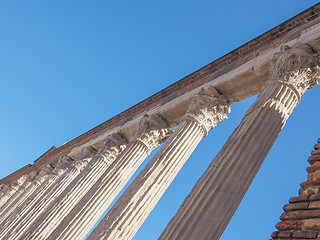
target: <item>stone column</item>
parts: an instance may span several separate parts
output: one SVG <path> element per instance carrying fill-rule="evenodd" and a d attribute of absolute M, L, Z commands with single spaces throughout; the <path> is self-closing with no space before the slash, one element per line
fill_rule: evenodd
<path fill-rule="evenodd" d="M 40 198 L 43 192 L 44 192 L 60 177 L 53 172 L 53 166 L 49 164 L 40 171 L 40 172 L 33 182 L 28 188 L 25 192 L 25 197 L 21 198 L 14 202 L 14 206 L 7 211 L 2 215 L 0 229 L 0 239 L 7 239 L 3 237 L 11 228 L 14 221 L 18 220 L 20 216 L 20 210 L 24 208 L 29 206 L 34 201 Z"/>
<path fill-rule="evenodd" d="M 156 114 L 149 116 L 147 115 L 143 117 L 139 125 L 137 132 L 126 149 L 100 178 L 85 196 L 60 224 L 51 235 L 48 239 L 68 239 L 72 240 L 79 239 L 83 239 L 106 210 L 123 188 L 146 157 L 150 154 L 152 150 L 159 146 L 173 131 L 168 126 L 161 116 Z"/>
<path fill-rule="evenodd" d="M 0 219 L 1 219 L 1 215 L 11 207 L 13 202 L 17 199 L 22 197 L 23 199 L 26 195 L 24 193 L 32 183 L 35 179 L 35 177 L 39 174 L 35 171 L 34 171 L 30 173 L 27 180 L 21 185 L 17 191 L 13 193 L 13 194 L 5 203 L 1 204 L 0 211 Z M 0 221 L 1 223 L 1 220 Z"/>
<path fill-rule="evenodd" d="M 99 151 L 85 168 L 48 207 L 33 223 L 25 232 L 19 231 L 19 229 L 13 233 L 6 235 L 7 239 L 46 239 L 59 224 L 90 189 L 111 164 L 125 148 L 128 142 L 118 134 L 116 133 L 109 136 L 105 142 L 104 142 Z"/>
<path fill-rule="evenodd" d="M 45 211 L 48 207 L 63 191 L 71 182 L 84 168 L 96 153 L 98 151 L 90 147 L 87 147 L 80 153 L 74 161 L 70 157 L 66 156 L 62 156 L 59 160 L 56 167 L 52 172 L 60 177 L 56 180 L 55 184 L 53 184 L 45 191 L 41 194 L 39 194 L 32 199 L 34 200 L 27 205 L 21 205 L 21 207 L 16 209 L 15 214 L 12 214 L 9 220 L 6 221 L 6 226 L 0 226 L 7 229 L 6 234 L 14 234 L 15 231 L 24 232 L 37 218 L 41 214 Z"/>
<path fill-rule="evenodd" d="M 275 55 L 271 63 L 271 73 L 266 85 L 255 102 L 249 109 L 239 125 L 235 130 L 184 201 L 177 212 L 161 235 L 159 240 L 187 240 L 195 239 L 200 240 L 219 239 L 237 208 L 269 151 L 292 111 L 299 102 L 305 91 L 316 86 L 319 75 L 319 58 L 308 45 L 297 44 L 291 49 L 282 46 L 281 53 Z"/>
<path fill-rule="evenodd" d="M 128 240 L 132 238 L 163 194 L 193 151 L 204 136 L 206 136 L 208 131 L 213 128 L 219 123 L 226 119 L 226 114 L 229 110 L 228 102 L 223 96 L 219 94 L 215 88 L 211 87 L 207 90 L 202 89 L 194 98 L 182 122 L 172 135 L 167 139 L 165 143 L 119 199 L 87 239 L 121 239 Z"/>
<path fill-rule="evenodd" d="M 11 216 L 12 212 L 25 201 L 29 200 L 30 196 L 41 191 L 49 185 L 54 181 L 56 177 L 52 172 L 53 169 L 51 165 L 48 165 L 41 170 L 33 182 L 27 188 L 20 197 L 11 203 L 10 208 L 3 212 L 0 216 L 0 220 L 1 226 L 5 223 L 4 222 L 8 216 Z M 3 230 L 2 226 L 1 230 Z"/>
<path fill-rule="evenodd" d="M 52 183 L 55 179 L 59 178 L 55 172 L 55 166 L 59 160 L 56 159 L 51 163 L 46 166 L 41 170 L 39 174 L 35 171 L 30 173 L 30 175 L 28 178 L 15 194 L 10 198 L 2 208 L 3 210 L 0 216 L 0 224 L 8 216 L 12 217 L 12 212 L 17 210 L 19 207 L 26 206 L 28 202 L 34 199 L 34 195 L 38 196 L 38 192 L 43 192 L 44 186 L 40 185 L 44 182 L 48 181 L 48 183 Z"/>
<path fill-rule="evenodd" d="M 1 206 L 7 202 L 19 189 L 24 183 L 26 181 L 26 177 L 24 176 L 22 176 L 22 177 L 13 183 L 9 185 L 3 183 L 1 186 L 0 193 L 0 204 Z"/>

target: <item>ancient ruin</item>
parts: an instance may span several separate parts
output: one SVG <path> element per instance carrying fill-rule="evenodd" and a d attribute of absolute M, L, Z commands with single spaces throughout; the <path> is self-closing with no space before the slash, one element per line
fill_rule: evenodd
<path fill-rule="evenodd" d="M 177 82 L 98 126 L 58 148 L 52 148 L 32 164 L 25 167 L 1 180 L 0 199 L 0 239 L 20 240 L 25 239 L 84 239 L 149 154 L 156 148 L 160 148 L 90 235 L 87 239 L 132 239 L 135 234 L 195 149 L 213 128 L 226 119 L 232 105 L 254 95 L 259 94 L 256 100 L 248 110 L 242 120 L 201 177 L 160 236 L 160 240 L 219 239 L 224 231 L 281 130 L 294 109 L 303 98 L 307 91 L 317 86 L 320 75 L 320 5 L 319 3 Z M 277 225 L 278 231 L 271 236 L 275 239 L 288 238 L 299 234 L 307 239 L 316 239 L 307 236 L 315 233 L 296 233 L 291 230 L 313 229 L 315 224 L 319 224 L 319 210 L 308 211 L 316 220 L 300 222 L 300 216 L 292 215 L 293 210 L 305 210 L 317 204 L 317 195 L 309 193 L 319 182 L 315 173 L 318 169 L 319 143 L 310 159 L 309 180 L 302 184 L 301 196 L 290 200 L 281 219 Z"/>

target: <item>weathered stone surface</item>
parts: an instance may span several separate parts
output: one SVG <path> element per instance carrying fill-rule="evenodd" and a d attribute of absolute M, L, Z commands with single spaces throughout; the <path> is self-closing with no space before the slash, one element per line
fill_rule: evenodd
<path fill-rule="evenodd" d="M 206 136 L 208 131 L 226 118 L 225 114 L 229 112 L 229 105 L 225 98 L 214 88 L 206 90 L 201 90 L 194 98 L 181 124 L 175 131 L 166 141 L 157 153 L 140 173 L 90 235 L 87 240 L 100 239 L 132 239 L 134 235 L 142 224 L 184 164 L 201 140 L 202 138 Z"/>
<path fill-rule="evenodd" d="M 219 239 L 225 228 L 230 220 L 272 145 L 293 110 L 307 90 L 317 85 L 319 63 L 320 59 L 314 53 L 313 49 L 306 45 L 297 44 L 294 48 L 282 47 L 282 52 L 274 56 L 271 66 L 271 73 L 267 83 L 255 102 L 246 113 L 240 124 L 227 141 L 208 168 L 198 181 L 175 215 L 171 220 L 161 235 L 159 240 L 198 239 Z M 303 212 L 298 214 L 294 211 L 282 216 L 289 220 L 303 219 Z M 226 199 L 233 199 L 227 202 Z M 246 168 L 250 164 L 250 169 Z"/>
<path fill-rule="evenodd" d="M 269 56 L 271 52 L 278 51 L 278 46 L 284 42 L 289 45 L 298 38 L 301 41 L 312 43 L 314 38 L 307 37 L 310 33 L 316 22 L 311 21 L 319 17 L 319 5 L 317 5 L 283 23 L 262 35 L 197 71 L 193 73 L 172 85 L 160 91 L 144 101 L 118 115 L 62 146 L 54 149 L 47 154 L 36 161 L 34 165 L 29 165 L 17 172 L 2 180 L 7 184 L 12 185 L 9 183 L 17 180 L 22 175 L 41 168 L 44 164 L 48 164 L 55 158 L 69 153 L 72 149 L 81 147 L 96 138 L 101 134 L 112 130 L 117 127 L 121 126 L 126 122 L 135 133 L 134 120 L 138 115 L 142 115 L 151 110 L 156 106 L 161 107 L 166 116 L 169 116 L 170 126 L 176 126 L 186 109 L 185 105 L 179 108 L 179 106 L 173 107 L 173 102 L 180 102 L 190 91 L 207 84 L 210 80 L 212 84 L 219 84 L 219 89 L 222 89 L 224 93 L 228 94 L 234 103 L 260 92 L 266 81 L 266 77 L 269 73 Z M 219 81 L 215 81 L 219 75 L 221 79 L 221 72 L 228 76 Z M 230 71 L 237 67 L 237 71 Z M 128 123 L 127 119 L 134 119 Z M 175 114 L 169 109 L 174 109 Z M 164 101 L 169 98 L 172 101 Z"/>
<path fill-rule="evenodd" d="M 190 92 L 198 87 L 215 79 L 223 74 L 228 73 L 236 67 L 242 65 L 260 54 L 265 50 L 274 51 L 274 46 L 278 46 L 278 44 L 286 40 L 286 32 L 290 31 L 300 24 L 299 22 L 307 22 L 319 15 L 316 8 L 308 12 L 312 15 L 305 16 L 294 22 L 290 20 L 290 26 L 286 23 L 282 26 L 286 26 L 285 31 L 278 29 L 270 31 L 276 36 L 282 36 L 277 41 L 273 41 L 269 33 L 257 40 L 251 41 L 250 45 L 246 45 L 238 49 L 212 64 L 211 64 L 200 71 L 193 74 L 177 84 L 174 84 L 166 89 L 112 119 L 105 124 L 103 124 L 58 149 L 53 149 L 53 153 L 49 153 L 46 158 L 40 158 L 33 167 L 28 169 L 33 171 L 39 168 L 45 162 L 53 164 L 52 158 L 58 156 L 55 154 L 62 154 L 67 153 L 73 148 L 79 148 L 83 149 L 83 144 L 88 144 L 102 132 L 109 131 L 116 127 L 119 127 L 146 111 L 153 110 L 178 98 L 187 92 Z M 281 114 L 283 123 L 278 122 L 278 126 L 284 123 L 287 118 L 291 113 L 294 107 L 306 90 L 314 86 L 315 82 L 311 75 L 315 74 L 313 67 L 315 66 L 310 67 L 311 62 L 304 57 L 296 59 L 294 54 L 290 53 L 284 60 L 274 60 L 279 64 L 275 67 L 285 71 L 275 71 L 274 65 L 271 72 L 277 72 L 276 76 L 285 80 L 286 86 L 282 86 L 274 91 L 284 92 L 284 96 L 288 101 L 283 103 L 281 99 L 274 98 L 267 102 L 265 106 L 273 108 Z M 235 102 L 259 92 L 265 81 L 261 81 L 269 70 L 269 61 L 266 56 L 262 66 L 250 66 L 249 70 L 240 70 L 241 74 L 247 75 L 245 78 L 236 79 L 237 74 L 232 75 L 234 78 L 228 78 L 220 79 L 219 89 L 223 92 L 228 94 L 231 101 Z M 176 126 L 186 109 L 186 105 L 190 102 L 190 96 L 184 96 L 184 101 L 180 105 L 170 106 L 168 111 L 168 106 L 161 109 L 166 115 L 170 115 L 170 122 L 171 126 Z M 224 114 L 208 121 L 202 121 L 208 119 L 208 112 L 203 112 L 195 117 L 191 113 L 189 117 L 192 117 L 198 121 L 203 122 L 201 126 L 203 135 L 224 118 Z M 310 174 L 308 181 L 302 187 L 307 188 L 300 191 L 304 194 L 310 194 L 320 191 L 317 187 L 318 181 L 316 174 Z M 12 185 L 10 185 L 11 191 L 6 194 L 1 194 L 1 203 L 13 198 L 13 193 L 19 191 L 19 186 Z M 298 80 L 294 77 L 297 65 L 304 65 L 304 77 L 307 78 L 308 82 Z M 150 141 L 152 138 L 148 135 L 145 139 L 140 139 L 145 146 L 149 153 L 159 143 Z M 288 211 L 305 210 L 305 204 L 297 202 L 300 204 L 289 205 L 284 208 Z M 111 164 L 114 159 L 118 156 L 117 150 L 111 149 L 108 155 L 113 156 L 109 159 L 103 158 L 104 163 Z M 127 124 L 131 127 L 126 127 L 123 131 L 131 137 L 131 133 L 135 130 L 136 123 Z M 70 207 L 60 211 L 58 217 L 62 217 L 75 205 L 59 202 Z M 297 232 L 296 238 L 302 239 L 302 237 L 311 238 L 311 233 L 300 232 L 301 237 Z M 307 45 L 299 46 L 301 52 L 310 52 Z M 237 87 L 243 83 L 248 86 L 250 85 L 249 89 L 242 89 L 238 91 Z M 41 184 L 42 188 L 39 191 L 47 192 L 49 186 Z M 36 211 L 47 206 L 42 203 L 36 207 Z M 319 156 L 319 148 L 311 153 L 315 156 Z M 57 176 L 61 176 L 62 169 L 56 169 Z M 80 193 L 74 195 L 76 199 L 84 196 Z M 55 227 L 57 221 L 47 228 L 48 233 L 51 227 Z M 39 225 L 48 224 L 46 221 L 38 221 Z M 314 201 L 313 208 L 318 208 L 318 203 Z M 33 216 L 32 222 L 36 218 L 37 214 L 28 214 Z M 104 171 L 99 168 L 94 170 L 100 173 Z M 88 187 L 87 185 L 80 189 L 86 191 Z M 253 166 L 254 173 L 259 164 Z M 269 85 L 278 85 L 278 82 L 273 82 Z M 264 70 L 258 74 L 259 67 Z M 16 228 L 16 231 L 22 231 L 22 228 Z M 100 145 L 95 142 L 91 146 Z M 249 113 L 245 118 L 250 119 Z M 316 157 L 311 160 L 318 161 Z M 93 204 L 90 209 L 97 206 Z M 248 180 L 249 184 L 251 180 L 249 176 Z M 40 181 L 36 185 L 40 187 Z M 54 188 L 58 191 L 62 188 Z M 40 233 L 39 228 L 35 232 Z M 257 152 L 262 156 L 265 154 Z M 224 227 L 225 222 L 220 225 Z M 75 156 L 80 152 L 76 151 Z M 235 207 L 238 203 L 235 200 Z M 211 84 L 216 84 L 213 80 Z M 268 46 L 272 43 L 273 47 Z M 56 197 L 53 193 L 52 198 Z M 90 214 L 81 216 L 90 216 Z M 54 214 L 55 210 L 50 213 Z M 273 80 L 277 80 L 273 76 Z M 255 84 L 247 84 L 252 82 Z M 289 50 L 285 47 L 284 50 Z M 274 128 L 275 132 L 278 129 Z M 82 165 L 77 167 L 82 168 Z M 231 206 L 231 213 L 233 210 Z M 35 201 L 39 200 L 31 199 Z M 148 150 L 149 145 L 151 146 Z"/>
<path fill-rule="evenodd" d="M 118 132 L 107 137 L 99 150 L 90 162 L 64 190 L 34 222 L 24 231 L 20 231 L 18 229 L 12 234 L 7 234 L 6 239 L 11 240 L 20 238 L 23 239 L 47 239 L 48 237 L 59 224 L 82 198 L 99 178 L 102 174 L 118 156 L 123 151 L 127 145 L 127 140 Z"/>
<path fill-rule="evenodd" d="M 153 149 L 157 147 L 173 132 L 161 116 L 157 114 L 149 116 L 147 114 L 141 121 L 136 134 L 124 151 L 106 171 L 79 202 L 62 221 L 48 238 L 53 240 L 64 239 L 83 239 L 109 206 L 119 193 L 140 165 Z"/>

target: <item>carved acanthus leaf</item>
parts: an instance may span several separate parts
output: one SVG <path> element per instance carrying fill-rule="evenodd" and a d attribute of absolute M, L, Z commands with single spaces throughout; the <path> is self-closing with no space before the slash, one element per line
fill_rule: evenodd
<path fill-rule="evenodd" d="M 39 185 L 46 180 L 48 176 L 52 174 L 52 173 L 51 169 L 46 168 L 45 166 L 39 173 L 35 180 L 35 182 Z"/>
<path fill-rule="evenodd" d="M 59 176 L 65 172 L 65 171 L 73 166 L 73 162 L 74 162 L 72 158 L 66 155 L 60 156 L 57 162 L 57 166 L 52 170 L 52 173 L 57 175 Z"/>
<path fill-rule="evenodd" d="M 228 118 L 227 117 L 226 114 L 230 112 L 230 105 L 226 97 L 221 94 L 212 86 L 206 89 L 202 88 L 195 96 L 192 101 L 184 117 L 185 120 L 189 120 L 196 121 L 201 125 L 204 131 L 204 136 L 206 136 L 208 131 L 214 128 L 217 124 Z"/>
<path fill-rule="evenodd" d="M 28 181 L 31 182 L 36 178 L 38 174 L 37 171 L 33 171 L 29 173 Z"/>
<path fill-rule="evenodd" d="M 105 161 L 109 164 L 113 162 L 126 147 L 128 143 L 126 139 L 119 133 L 114 133 L 110 135 L 109 135 L 103 143 L 101 147 L 98 152 L 99 155 L 100 153 L 102 158 L 103 156 L 104 161 Z"/>
<path fill-rule="evenodd" d="M 152 115 L 146 115 L 142 118 L 138 127 L 138 129 L 134 137 L 133 136 L 133 140 L 138 141 L 144 145 L 147 152 L 150 155 L 151 151 L 158 147 L 173 131 L 159 114 L 154 114 Z"/>
<path fill-rule="evenodd" d="M 89 146 L 90 147 L 87 147 L 83 148 L 79 154 L 77 156 L 75 160 L 77 161 L 78 160 L 89 159 L 93 157 L 97 152 L 97 150 Z"/>
<path fill-rule="evenodd" d="M 274 55 L 271 64 L 271 72 L 268 84 L 273 84 L 282 83 L 289 85 L 297 93 L 299 98 L 303 96 L 306 90 L 310 89 L 318 85 L 317 79 L 320 77 L 319 66 L 320 68 L 320 55 L 314 52 L 314 50 L 307 44 L 298 43 L 291 48 L 287 46 L 281 46 L 281 52 Z"/>

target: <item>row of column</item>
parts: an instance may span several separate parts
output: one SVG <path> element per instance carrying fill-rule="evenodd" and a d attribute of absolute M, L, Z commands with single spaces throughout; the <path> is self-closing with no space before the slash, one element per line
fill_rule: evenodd
<path fill-rule="evenodd" d="M 99 149 L 87 147 L 74 159 L 67 156 L 62 157 L 39 173 L 31 175 L 19 190 L 0 204 L 0 239 L 71 239 L 83 239 L 109 206 L 152 150 L 163 144 L 157 153 L 135 179 L 89 236 L 88 239 L 119 239 L 128 240 L 132 238 L 147 217 L 201 140 L 208 132 L 225 119 L 230 110 L 227 98 L 215 88 L 211 86 L 206 89 L 201 89 L 194 97 L 178 128 L 173 132 L 161 115 L 157 114 L 143 117 L 135 135 L 128 143 L 121 133 L 116 133 L 107 137 Z M 319 58 L 312 48 L 304 44 L 298 44 L 292 48 L 282 47 L 281 52 L 275 55 L 271 63 L 271 73 L 266 85 L 231 136 L 194 187 L 164 231 L 158 239 L 219 239 L 260 167 L 267 154 L 294 108 L 299 102 L 305 91 L 317 85 Z"/>

